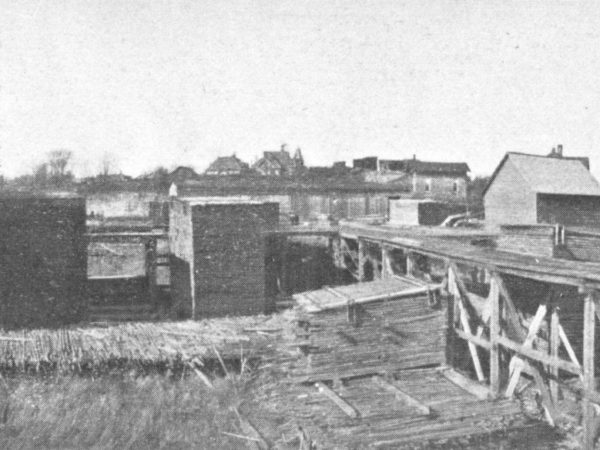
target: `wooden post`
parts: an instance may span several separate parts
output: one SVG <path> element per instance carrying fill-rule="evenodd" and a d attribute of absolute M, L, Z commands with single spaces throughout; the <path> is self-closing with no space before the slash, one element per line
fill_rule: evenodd
<path fill-rule="evenodd" d="M 500 390 L 500 355 L 499 351 L 498 338 L 500 334 L 500 293 L 496 278 L 492 278 L 490 282 L 490 288 L 489 301 L 491 302 L 490 307 L 490 341 L 491 345 L 490 354 L 490 389 L 491 393 L 494 398 L 498 397 Z"/>
<path fill-rule="evenodd" d="M 382 245 L 381 247 L 382 257 L 381 255 L 382 261 L 382 274 L 381 278 L 386 279 L 390 278 L 392 274 L 390 256 L 390 249 L 387 245 Z"/>
<path fill-rule="evenodd" d="M 407 250 L 406 255 L 406 276 L 410 277 L 414 277 L 414 264 L 413 253 Z"/>
<path fill-rule="evenodd" d="M 365 273 L 364 268 L 366 260 L 366 249 L 364 241 L 359 238 L 357 239 L 358 245 L 358 278 L 359 282 L 365 281 Z"/>
<path fill-rule="evenodd" d="M 583 347 L 583 386 L 584 390 L 583 403 L 583 448 L 587 450 L 594 450 L 595 438 L 595 419 L 593 406 L 587 394 L 589 392 L 595 392 L 594 364 L 595 318 L 595 305 L 593 293 L 588 293 L 585 298 L 584 302 Z"/>
<path fill-rule="evenodd" d="M 550 324 L 550 356 L 553 358 L 558 358 L 560 342 L 559 325 L 559 309 L 554 303 L 552 310 Z M 556 404 L 558 400 L 559 392 L 559 384 L 558 382 L 559 372 L 558 368 L 551 367 L 550 372 L 554 378 L 550 382 L 550 389 L 553 400 Z"/>

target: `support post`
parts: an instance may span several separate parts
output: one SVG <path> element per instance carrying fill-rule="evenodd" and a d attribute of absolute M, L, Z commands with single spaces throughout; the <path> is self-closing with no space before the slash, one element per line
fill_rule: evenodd
<path fill-rule="evenodd" d="M 594 409 L 589 397 L 586 393 L 595 391 L 594 357 L 595 325 L 595 307 L 594 296 L 591 292 L 586 295 L 584 302 L 583 347 L 583 386 L 584 390 L 583 403 L 583 448 L 587 450 L 594 450 L 595 438 L 595 424 Z"/>
<path fill-rule="evenodd" d="M 500 293 L 496 278 L 492 278 L 490 282 L 490 288 L 489 301 L 491 302 L 490 307 L 490 341 L 491 345 L 490 354 L 490 389 L 491 393 L 494 398 L 498 397 L 500 390 L 500 356 L 498 340 L 500 333 Z"/>
<path fill-rule="evenodd" d="M 382 257 L 381 255 L 382 261 L 382 273 L 381 279 L 389 279 L 392 275 L 390 256 L 390 249 L 387 245 L 382 245 L 381 247 Z"/>
<path fill-rule="evenodd" d="M 413 253 L 407 250 L 406 255 L 406 276 L 409 277 L 414 277 L 414 261 L 413 257 L 414 257 Z"/>
<path fill-rule="evenodd" d="M 366 260 L 366 249 L 365 242 L 359 238 L 357 239 L 358 245 L 358 278 L 359 282 L 365 281 L 365 272 L 364 268 Z"/>
<path fill-rule="evenodd" d="M 554 303 L 552 310 L 550 324 L 550 356 L 553 358 L 558 358 L 559 354 L 560 339 L 559 328 L 559 309 Z M 553 379 L 550 380 L 550 389 L 553 400 L 556 404 L 558 400 L 559 394 L 559 382 L 558 384 L 559 370 L 555 367 L 549 367 Z"/>

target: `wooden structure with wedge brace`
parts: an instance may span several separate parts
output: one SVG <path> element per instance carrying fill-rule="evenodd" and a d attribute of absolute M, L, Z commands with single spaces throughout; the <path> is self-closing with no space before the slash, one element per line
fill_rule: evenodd
<path fill-rule="evenodd" d="M 557 404 L 563 390 L 575 391 L 581 400 L 584 448 L 593 448 L 600 423 L 600 394 L 596 389 L 595 371 L 598 365 L 595 335 L 600 315 L 600 264 L 499 251 L 489 244 L 488 237 L 464 231 L 451 236 L 449 231 L 424 232 L 415 228 L 396 229 L 348 222 L 340 226 L 339 241 L 333 246 L 336 250 L 336 263 L 349 269 L 359 281 L 390 279 L 399 276 L 419 278 L 430 283 L 439 283 L 447 297 L 447 313 L 449 328 L 447 344 L 447 364 L 471 373 L 476 381 L 487 389 L 491 398 L 512 397 L 522 376 L 531 381 L 539 392 L 546 419 L 552 426 L 558 418 Z"/>

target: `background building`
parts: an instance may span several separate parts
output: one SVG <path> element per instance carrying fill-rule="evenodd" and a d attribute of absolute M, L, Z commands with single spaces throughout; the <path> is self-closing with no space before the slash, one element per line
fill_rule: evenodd
<path fill-rule="evenodd" d="M 533 224 L 542 223 L 553 224 L 558 223 L 571 226 L 598 227 L 600 223 L 600 185 L 590 172 L 587 158 L 568 158 L 562 156 L 562 147 L 560 146 L 547 156 L 518 153 L 507 153 L 498 166 L 484 192 L 484 202 L 486 223 L 492 226 L 503 224 Z"/>

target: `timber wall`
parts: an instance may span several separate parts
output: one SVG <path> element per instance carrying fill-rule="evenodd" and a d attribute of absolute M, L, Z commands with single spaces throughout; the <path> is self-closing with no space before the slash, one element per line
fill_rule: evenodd
<path fill-rule="evenodd" d="M 39 327 L 53 327 L 80 320 L 86 315 L 87 305 L 84 299 L 86 278 L 85 203 L 83 198 L 65 198 L 16 196 L 8 198 L 0 198 L 0 277 L 0 326 L 4 328 Z"/>
<path fill-rule="evenodd" d="M 266 240 L 264 232 L 277 227 L 279 212 L 277 203 L 266 203 L 260 204 L 248 203 L 246 204 L 205 204 L 192 206 L 193 249 L 194 255 L 194 294 L 196 305 L 196 317 L 256 314 L 265 312 L 267 308 L 265 286 L 266 274 L 265 270 Z"/>
<path fill-rule="evenodd" d="M 537 218 L 540 223 L 547 223 L 551 224 L 558 223 L 568 226 L 597 227 L 600 223 L 600 197 L 588 196 L 556 195 L 538 194 L 537 202 L 538 206 L 537 211 Z"/>

